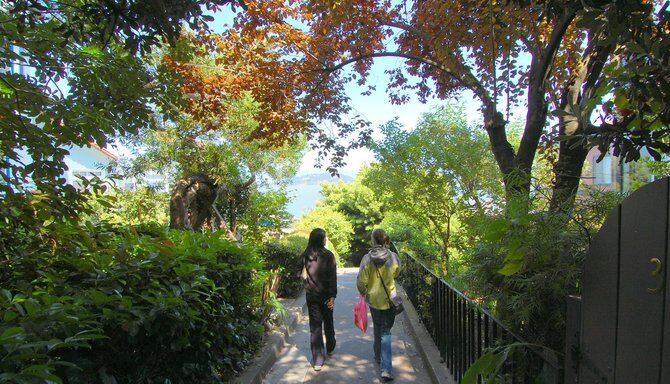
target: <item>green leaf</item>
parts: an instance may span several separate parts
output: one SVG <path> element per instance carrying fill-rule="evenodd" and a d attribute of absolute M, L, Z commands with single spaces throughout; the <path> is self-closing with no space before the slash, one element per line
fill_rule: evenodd
<path fill-rule="evenodd" d="M 497 219 L 493 221 L 489 224 L 483 237 L 487 241 L 492 242 L 500 240 L 505 234 L 509 228 L 510 224 L 508 220 L 500 218 L 502 219 Z"/>
<path fill-rule="evenodd" d="M 28 375 L 47 380 L 49 384 L 50 383 L 63 384 L 62 379 L 55 375 L 51 373 L 47 372 L 31 372 L 26 374 L 28 374 Z"/>
<path fill-rule="evenodd" d="M 100 47 L 95 45 L 91 45 L 83 48 L 80 51 L 83 55 L 93 57 L 98 59 L 103 57 L 104 53 Z"/>
<path fill-rule="evenodd" d="M 503 354 L 501 354 L 490 352 L 483 355 L 478 359 L 468 368 L 463 377 L 460 383 L 463 384 L 477 384 L 477 379 L 480 375 L 484 377 L 488 376 L 494 372 L 499 360 Z"/>
<path fill-rule="evenodd" d="M 15 91 L 14 90 L 6 81 L 0 79 L 0 97 L 7 97 L 13 95 Z"/>
<path fill-rule="evenodd" d="M 661 154 L 655 150 L 649 147 L 647 147 L 647 149 L 652 158 L 656 161 L 660 161 L 662 158 Z"/>
<path fill-rule="evenodd" d="M 512 238 L 509 243 L 508 250 L 505 260 L 505 262 L 519 262 L 523 260 L 525 255 L 525 248 L 523 247 L 523 243 L 521 238 L 517 236 Z"/>
<path fill-rule="evenodd" d="M 3 320 L 4 322 L 8 323 L 12 321 L 18 317 L 18 315 L 16 312 L 10 311 L 6 311 L 4 315 Z"/>
<path fill-rule="evenodd" d="M 618 91 L 614 99 L 614 104 L 620 109 L 622 109 L 628 107 L 629 103 L 629 101 L 627 97 L 624 92 Z"/>
<path fill-rule="evenodd" d="M 19 327 L 13 327 L 6 329 L 0 336 L 0 345 L 3 341 L 8 340 L 14 338 L 19 335 L 24 333 L 24 332 L 23 328 Z"/>
<path fill-rule="evenodd" d="M 521 270 L 522 264 L 519 262 L 508 262 L 497 272 L 505 276 L 509 276 L 513 275 L 517 273 Z"/>

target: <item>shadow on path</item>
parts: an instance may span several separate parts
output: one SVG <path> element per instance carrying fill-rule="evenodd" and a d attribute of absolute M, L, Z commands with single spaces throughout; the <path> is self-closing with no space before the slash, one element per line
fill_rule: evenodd
<path fill-rule="evenodd" d="M 353 325 L 353 307 L 359 297 L 355 286 L 358 269 L 340 269 L 338 276 L 338 296 L 336 302 L 334 317 L 337 345 L 333 355 L 329 358 L 320 372 L 314 372 L 310 364 L 311 358 L 308 319 L 306 315 L 297 326 L 285 349 L 264 380 L 264 384 L 295 383 L 344 383 L 348 384 L 359 383 L 379 383 L 379 369 L 373 360 L 372 335 L 373 335 L 372 322 L 370 316 L 367 333 L 363 333 Z M 414 340 L 408 330 L 404 314 L 397 317 L 392 331 L 393 341 L 393 366 L 396 379 L 393 383 L 431 383 L 430 379 L 424 368 L 422 359 L 414 348 Z"/>

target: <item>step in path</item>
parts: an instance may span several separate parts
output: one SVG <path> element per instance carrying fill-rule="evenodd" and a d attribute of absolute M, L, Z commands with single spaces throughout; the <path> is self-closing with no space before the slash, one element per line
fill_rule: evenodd
<path fill-rule="evenodd" d="M 363 333 L 353 325 L 353 307 L 358 299 L 356 284 L 357 268 L 339 269 L 338 276 L 338 293 L 334 315 L 337 347 L 320 372 L 315 372 L 310 364 L 311 356 L 309 341 L 308 315 L 302 317 L 296 327 L 295 333 L 289 338 L 288 343 L 263 381 L 264 384 L 287 384 L 310 383 L 329 384 L 380 383 L 379 370 L 373 359 L 373 338 L 372 321 L 370 317 L 367 333 Z M 392 332 L 393 368 L 396 379 L 392 383 L 405 383 L 426 384 L 431 383 L 422 359 L 415 347 L 415 341 L 409 330 L 406 318 L 403 314 L 397 317 Z"/>

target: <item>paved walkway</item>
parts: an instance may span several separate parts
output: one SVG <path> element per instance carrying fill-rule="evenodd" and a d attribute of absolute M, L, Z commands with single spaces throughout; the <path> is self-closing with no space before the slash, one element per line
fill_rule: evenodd
<path fill-rule="evenodd" d="M 338 276 L 338 293 L 334 316 L 337 345 L 334 354 L 326 363 L 320 372 L 314 372 L 310 364 L 311 358 L 309 339 L 309 328 L 307 314 L 301 319 L 282 354 L 263 381 L 264 384 L 275 384 L 320 383 L 329 384 L 380 383 L 378 367 L 373 361 L 372 322 L 370 316 L 367 333 L 363 334 L 353 323 L 353 307 L 358 299 L 356 284 L 357 269 L 340 269 Z M 406 383 L 427 384 L 431 381 L 423 365 L 423 361 L 414 346 L 415 341 L 409 332 L 406 318 L 404 314 L 397 317 L 392 331 L 393 367 L 396 379 L 393 383 Z"/>

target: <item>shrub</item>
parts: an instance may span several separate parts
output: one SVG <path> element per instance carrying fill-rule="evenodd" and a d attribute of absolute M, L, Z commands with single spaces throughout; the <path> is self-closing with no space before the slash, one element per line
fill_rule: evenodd
<path fill-rule="evenodd" d="M 499 318 L 528 341 L 558 350 L 564 346 L 566 299 L 568 295 L 579 293 L 582 266 L 591 241 L 612 208 L 620 201 L 621 195 L 592 191 L 590 195 L 582 195 L 569 215 L 562 213 L 536 212 L 509 219 L 504 217 L 490 217 L 486 226 L 481 229 L 482 236 L 477 246 L 468 252 L 466 261 L 469 268 L 456 281 L 457 286 L 464 287 L 472 295 L 490 305 Z"/>
<path fill-rule="evenodd" d="M 345 254 L 349 252 L 351 239 L 354 232 L 352 225 L 344 214 L 331 207 L 324 205 L 319 205 L 313 209 L 299 219 L 295 224 L 296 233 L 307 238 L 313 229 L 318 227 L 322 228 L 326 231 L 329 242 L 332 242 L 333 247 L 329 247 L 334 253 L 341 254 Z"/>
<path fill-rule="evenodd" d="M 307 243 L 307 239 L 300 236 L 290 236 L 286 238 L 265 243 L 261 252 L 263 258 L 267 269 L 279 272 L 279 281 L 277 291 L 277 297 L 296 297 L 303 287 L 303 281 L 298 278 L 303 266 L 300 256 L 306 247 Z"/>
<path fill-rule="evenodd" d="M 435 264 L 440 252 L 439 248 L 431 238 L 429 231 L 416 221 L 399 212 L 391 211 L 386 213 L 384 218 L 379 226 L 386 230 L 391 239 L 401 251 L 408 252 L 420 258 L 423 262 L 431 265 Z"/>
<path fill-rule="evenodd" d="M 0 204 L 0 244 L 9 246 L 2 248 L 0 262 L 0 373 L 0 381 L 39 383 L 56 382 L 83 383 L 99 382 L 108 383 L 218 383 L 228 381 L 254 353 L 262 335 L 258 309 L 260 305 L 261 261 L 252 248 L 240 247 L 226 240 L 218 233 L 198 233 L 167 230 L 159 227 L 141 228 L 85 224 L 52 217 L 38 196 L 20 204 Z"/>
<path fill-rule="evenodd" d="M 93 204 L 95 207 L 95 215 L 97 219 L 120 224 L 140 224 L 149 222 L 153 222 L 164 225 L 169 224 L 169 205 L 170 195 L 165 192 L 158 192 L 146 186 L 143 186 L 135 190 L 113 190 L 102 196 L 98 196 Z M 104 201 L 108 201 L 107 205 Z"/>

